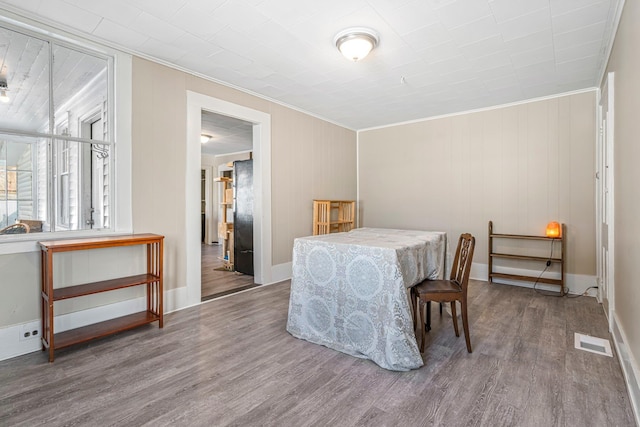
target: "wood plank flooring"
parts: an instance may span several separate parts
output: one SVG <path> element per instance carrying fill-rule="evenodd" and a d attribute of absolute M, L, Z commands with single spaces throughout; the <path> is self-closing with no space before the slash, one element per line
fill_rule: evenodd
<path fill-rule="evenodd" d="M 220 259 L 222 251 L 222 245 L 211 245 L 201 244 L 201 300 L 204 301 L 242 290 L 251 288 L 257 286 L 254 282 L 254 277 L 237 272 L 223 271 L 215 270 L 223 266 L 223 261 Z"/>
<path fill-rule="evenodd" d="M 39 352 L 0 362 L 0 426 L 71 426 L 82 425 L 119 426 L 447 426 L 635 426 L 618 359 L 573 349 L 574 331 L 610 339 L 602 309 L 593 298 L 554 298 L 541 296 L 528 289 L 473 281 L 470 285 L 470 324 L 473 353 L 468 355 L 463 337 L 455 338 L 450 317 L 433 309 L 432 329 L 428 334 L 423 368 L 408 372 L 388 372 L 370 361 L 359 359 L 290 336 L 285 330 L 290 285 L 289 281 L 249 290 L 166 315 L 164 329 L 159 330 L 155 324 L 56 352 L 56 361 L 49 365 L 45 353 Z"/>

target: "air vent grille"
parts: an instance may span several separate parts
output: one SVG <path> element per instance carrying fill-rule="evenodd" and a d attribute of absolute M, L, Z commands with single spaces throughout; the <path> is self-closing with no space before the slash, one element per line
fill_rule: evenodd
<path fill-rule="evenodd" d="M 575 333 L 575 348 L 577 349 L 586 351 L 611 357 L 613 356 L 611 346 L 609 341 L 601 338 L 594 337 L 587 335 Z"/>

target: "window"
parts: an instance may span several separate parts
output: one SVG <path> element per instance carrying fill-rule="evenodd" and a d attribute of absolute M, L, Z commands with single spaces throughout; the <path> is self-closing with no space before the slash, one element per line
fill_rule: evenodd
<path fill-rule="evenodd" d="M 110 97 L 112 90 L 113 60 L 111 56 L 49 36 L 0 22 L 0 86 L 6 87 L 7 99 L 0 103 L 0 230 L 17 223 L 27 223 L 29 232 L 49 232 L 100 229 L 112 229 L 114 178 L 111 172 L 114 168 L 113 149 L 113 109 Z M 10 236 L 0 236 L 4 240 Z"/>

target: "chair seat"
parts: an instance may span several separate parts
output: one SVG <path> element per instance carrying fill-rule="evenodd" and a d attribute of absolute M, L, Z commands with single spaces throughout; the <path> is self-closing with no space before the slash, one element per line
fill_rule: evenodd
<path fill-rule="evenodd" d="M 462 292 L 462 288 L 457 282 L 450 280 L 425 280 L 413 288 L 415 293 L 419 295 L 434 293 L 443 293 Z"/>

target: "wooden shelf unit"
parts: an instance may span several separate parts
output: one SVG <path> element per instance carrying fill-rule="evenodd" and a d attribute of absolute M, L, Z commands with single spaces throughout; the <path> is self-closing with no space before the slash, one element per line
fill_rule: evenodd
<path fill-rule="evenodd" d="M 233 222 L 229 222 L 228 215 L 228 210 L 233 208 L 233 179 L 228 177 L 221 176 L 214 179 L 214 181 L 222 184 L 222 199 L 220 202 L 220 215 L 218 225 L 218 236 L 222 241 L 222 257 L 220 258 L 223 262 L 223 266 L 226 270 L 233 271 L 234 269 L 234 248 L 233 243 L 234 239 Z"/>
<path fill-rule="evenodd" d="M 42 340 L 43 350 L 49 349 L 49 362 L 53 362 L 55 350 L 137 327 L 146 324 L 159 321 L 159 328 L 163 327 L 163 236 L 152 234 L 134 234 L 122 236 L 114 236 L 68 240 L 40 241 L 41 255 Z M 142 274 L 65 287 L 53 288 L 54 253 L 146 244 L 146 256 L 147 272 Z M 62 300 L 141 285 L 146 285 L 147 306 L 145 311 L 124 316 L 59 333 L 54 332 L 54 302 Z"/>
<path fill-rule="evenodd" d="M 559 286 L 561 295 L 566 294 L 565 269 L 566 239 L 566 228 L 565 224 L 561 224 L 561 235 L 558 237 L 495 233 L 493 229 L 493 223 L 489 220 L 488 227 L 488 281 L 493 284 L 493 279 L 499 279 L 541 283 Z M 494 239 L 507 239 L 545 241 L 549 241 L 553 245 L 553 241 L 560 241 L 561 253 L 559 257 L 547 257 L 518 254 L 499 252 L 495 252 L 494 247 Z M 559 264 L 560 269 L 559 278 L 550 278 L 513 274 L 501 273 L 494 271 L 494 259 L 503 259 L 528 261 L 542 263 L 541 272 L 544 267 L 544 263 L 549 262 L 555 264 Z"/>
<path fill-rule="evenodd" d="M 353 229 L 355 222 L 355 201 L 325 200 L 314 200 L 313 213 L 313 235 L 328 234 L 334 232 L 345 232 Z"/>

